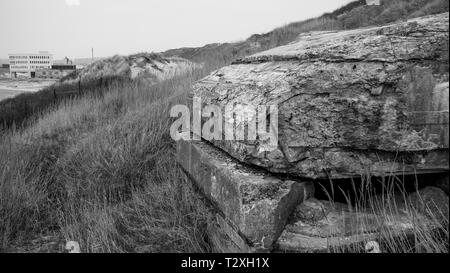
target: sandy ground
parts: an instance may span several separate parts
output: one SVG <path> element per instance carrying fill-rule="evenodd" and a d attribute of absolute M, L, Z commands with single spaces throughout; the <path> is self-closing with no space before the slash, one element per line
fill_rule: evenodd
<path fill-rule="evenodd" d="M 56 82 L 56 80 L 42 79 L 18 79 L 0 78 L 0 100 L 8 98 L 13 97 L 21 93 L 28 92 L 35 92 L 43 88 L 51 85 Z"/>

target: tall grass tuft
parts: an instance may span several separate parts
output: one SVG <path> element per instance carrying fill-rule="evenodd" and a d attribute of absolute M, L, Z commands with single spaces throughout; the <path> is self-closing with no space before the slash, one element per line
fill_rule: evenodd
<path fill-rule="evenodd" d="M 335 185 L 334 194 L 331 190 L 323 189 L 331 202 L 338 206 L 335 202 L 333 196 L 339 194 L 343 196 L 350 211 L 355 212 L 357 218 L 356 225 L 351 230 L 378 230 L 370 235 L 360 233 L 358 241 L 366 242 L 368 237 L 379 243 L 382 253 L 449 253 L 449 223 L 448 204 L 437 204 L 421 194 L 422 191 L 418 190 L 418 183 L 416 183 L 414 191 L 408 193 L 405 180 L 398 177 L 388 176 L 383 178 L 363 177 L 359 184 L 352 180 L 350 190 Z M 342 244 L 330 245 L 329 251 L 340 253 L 365 253 L 365 244 Z M 375 183 L 380 186 L 382 190 L 376 190 Z"/>
<path fill-rule="evenodd" d="M 204 238 L 205 210 L 201 207 L 181 202 L 180 193 L 181 174 L 176 165 L 174 144 L 169 135 L 170 120 L 169 113 L 170 106 L 183 101 L 187 90 L 194 81 L 205 75 L 209 71 L 193 68 L 184 74 L 153 85 L 137 82 L 112 85 L 106 92 L 88 94 L 79 98 L 70 98 L 36 116 L 28 127 L 19 129 L 12 127 L 4 132 L 0 139 L 0 251 L 28 251 L 23 246 L 43 237 L 53 236 L 57 246 L 66 241 L 78 241 L 83 252 L 131 252 L 135 251 L 164 252 L 201 252 L 209 250 Z M 33 251 L 40 251 L 39 246 L 35 246 Z"/>

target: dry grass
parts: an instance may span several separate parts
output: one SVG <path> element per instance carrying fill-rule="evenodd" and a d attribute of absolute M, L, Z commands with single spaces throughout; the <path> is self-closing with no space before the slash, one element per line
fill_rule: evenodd
<path fill-rule="evenodd" d="M 168 112 L 171 105 L 182 100 L 191 83 L 205 74 L 203 70 L 191 70 L 187 74 L 150 86 L 139 83 L 113 86 L 101 96 L 94 93 L 78 99 L 67 100 L 37 117 L 31 126 L 20 130 L 12 128 L 4 133 L 0 140 L 0 250 L 5 251 L 20 251 L 20 246 L 37 238 L 55 233 L 60 234 L 54 240 L 77 240 L 84 252 L 119 252 L 140 251 L 163 252 L 198 252 L 209 250 L 203 235 L 205 216 L 202 207 L 181 202 L 179 184 L 182 177 L 176 165 L 174 154 L 174 144 L 169 135 L 170 120 Z"/>
<path fill-rule="evenodd" d="M 347 206 L 357 214 L 356 226 L 351 229 L 356 230 L 369 230 L 375 226 L 379 230 L 371 236 L 373 240 L 379 243 L 382 253 L 449 253 L 449 226 L 448 199 L 446 205 L 436 203 L 428 197 L 421 195 L 418 189 L 418 184 L 415 185 L 416 191 L 408 192 L 406 188 L 408 182 L 398 177 L 388 176 L 375 182 L 373 178 L 363 178 L 360 184 L 352 182 L 352 190 L 344 190 L 337 186 L 335 191 L 325 190 L 329 200 L 333 202 L 335 194 L 341 194 L 345 198 Z M 340 245 L 330 246 L 330 252 L 339 253 L 365 253 L 364 244 L 353 244 L 351 245 Z M 375 216 L 375 222 L 367 219 L 367 214 Z M 374 182 L 381 186 L 381 190 L 375 191 Z M 364 241 L 368 236 L 362 234 L 359 238 Z"/>

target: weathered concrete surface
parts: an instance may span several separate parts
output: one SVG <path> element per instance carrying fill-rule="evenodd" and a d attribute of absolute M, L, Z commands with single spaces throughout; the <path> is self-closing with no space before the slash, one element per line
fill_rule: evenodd
<path fill-rule="evenodd" d="M 449 216 L 449 198 L 447 194 L 441 189 L 436 187 L 426 187 L 414 193 L 409 196 L 411 203 L 416 210 L 421 213 L 429 217 L 440 221 L 448 224 Z"/>
<path fill-rule="evenodd" d="M 341 178 L 359 176 L 363 173 L 378 175 L 429 172 L 438 172 L 448 170 L 448 109 L 449 71 L 448 67 L 449 23 L 449 13 L 444 13 L 386 26 L 338 32 L 312 32 L 300 36 L 296 42 L 245 58 L 215 72 L 195 84 L 189 96 L 200 96 L 204 104 L 278 105 L 279 134 L 278 149 L 268 152 L 259 150 L 265 144 L 260 141 L 229 141 L 217 140 L 212 143 L 240 161 L 262 167 L 274 173 L 290 173 L 301 177 L 322 178 L 328 177 Z"/>
<path fill-rule="evenodd" d="M 207 231 L 209 241 L 213 249 L 212 250 L 213 253 L 251 253 L 256 251 L 250 247 L 245 240 L 245 239 L 240 236 L 238 231 L 233 228 L 218 212 L 212 220 L 208 222 Z"/>
<path fill-rule="evenodd" d="M 314 189 L 312 184 L 279 179 L 261 172 L 256 171 L 244 166 L 221 151 L 201 141 L 178 141 L 177 146 L 178 161 L 183 169 L 201 191 L 223 215 L 226 220 L 238 230 L 255 250 L 270 250 L 274 242 L 281 233 L 288 218 L 295 206 L 307 198 L 313 195 Z"/>
<path fill-rule="evenodd" d="M 297 207 L 288 224 L 282 234 L 279 238 L 276 247 L 277 251 L 286 252 L 321 252 L 346 251 L 359 249 L 367 242 L 373 240 L 379 241 L 381 232 L 389 230 L 390 236 L 404 236 L 413 233 L 415 226 L 420 225 L 434 225 L 433 221 L 431 221 L 424 215 L 417 213 L 415 220 L 400 209 L 388 217 L 382 214 L 371 211 L 356 211 L 341 203 L 332 203 L 328 201 L 309 199 Z"/>
<path fill-rule="evenodd" d="M 211 248 L 210 250 L 214 253 L 250 253 L 255 251 L 248 244 L 245 238 L 242 237 L 237 229 L 225 219 L 221 216 L 221 212 L 219 211 L 207 201 L 203 195 L 198 190 L 187 175 L 183 175 L 183 182 L 180 186 L 180 195 L 183 203 L 194 208 L 194 210 L 203 212 L 203 220 L 207 223 L 206 230 L 207 240 Z"/>

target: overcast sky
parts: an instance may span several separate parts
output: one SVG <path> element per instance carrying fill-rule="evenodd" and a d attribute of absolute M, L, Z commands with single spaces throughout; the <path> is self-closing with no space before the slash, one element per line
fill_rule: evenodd
<path fill-rule="evenodd" d="M 347 0 L 202 0 L 0 0 L 0 58 L 7 58 L 7 53 L 30 53 L 40 51 L 50 51 L 56 58 L 69 57 L 90 57 L 92 46 L 96 57 L 118 54 L 127 54 L 145 51 L 162 51 L 172 48 L 201 46 L 210 43 L 239 41 L 253 34 L 266 32 L 288 23 L 302 20 L 320 15 L 325 12 L 331 11 L 351 1 Z"/>

